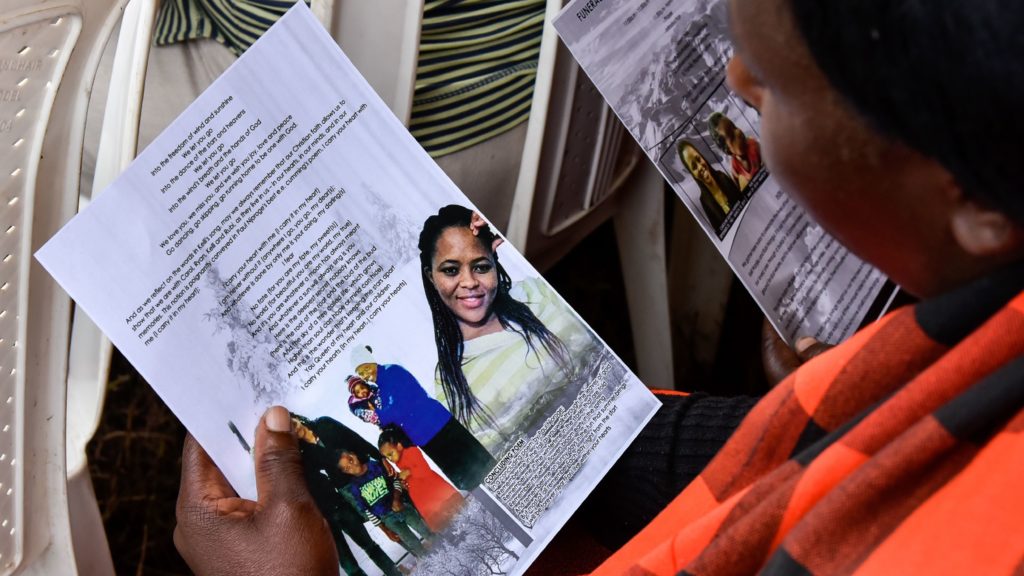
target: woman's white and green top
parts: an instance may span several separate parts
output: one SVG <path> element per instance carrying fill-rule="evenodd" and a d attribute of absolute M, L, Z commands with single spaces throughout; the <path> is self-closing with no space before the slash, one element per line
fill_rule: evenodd
<path fill-rule="evenodd" d="M 478 418 L 470 422 L 469 430 L 495 457 L 499 457 L 506 447 L 523 433 L 536 428 L 549 416 L 551 404 L 566 395 L 570 377 L 537 341 L 531 349 L 522 335 L 510 329 L 486 335 L 464 342 L 463 371 L 473 393 L 489 412 L 493 422 Z M 543 280 L 530 278 L 514 283 L 511 290 L 512 297 L 528 306 L 543 324 L 564 343 L 574 365 L 578 365 L 588 351 L 593 350 L 597 340 L 571 310 Z M 447 402 L 438 376 L 436 383 L 436 396 L 443 403 Z"/>

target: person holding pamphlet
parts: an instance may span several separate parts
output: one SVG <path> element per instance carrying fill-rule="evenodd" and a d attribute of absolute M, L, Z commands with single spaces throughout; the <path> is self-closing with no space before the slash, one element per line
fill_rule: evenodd
<path fill-rule="evenodd" d="M 797 369 L 756 405 L 714 460 L 650 524 L 593 573 L 597 574 L 840 573 L 1020 573 L 1024 551 L 1024 503 L 1019 486 L 1024 458 L 1024 199 L 1018 178 L 1024 94 L 1024 50 L 1019 29 L 1024 10 L 1017 0 L 827 2 L 816 0 L 730 0 L 729 11 L 736 52 L 728 68 L 732 90 L 760 111 L 763 160 L 787 191 L 842 243 L 924 301 L 895 311 Z M 246 567 L 263 566 L 262 574 L 330 573 L 333 547 L 301 480 L 295 436 L 273 408 L 258 428 L 255 445 L 260 504 L 237 500 L 196 442 L 186 444 L 176 543 L 197 574 L 257 572 Z M 684 430 L 662 437 L 664 415 L 696 410 L 700 401 L 687 396 L 661 396 L 666 404 L 610 476 L 659 456 L 637 452 L 657 441 L 668 448 L 655 454 L 685 454 Z M 601 506 L 628 512 L 633 501 L 650 497 L 639 484 Z M 467 393 L 473 383 L 454 377 L 462 389 L 460 417 L 476 405 Z M 482 248 L 480 273 L 491 271 L 493 250 Z M 454 353 L 447 374 L 458 374 L 458 353 Z M 429 248 L 423 275 L 434 269 Z M 473 303 L 477 308 L 489 303 L 482 292 Z"/>
<path fill-rule="evenodd" d="M 657 410 L 660 402 L 555 292 L 524 256 L 507 244 L 486 282 L 494 289 L 464 294 L 439 270 L 434 294 L 451 320 L 441 345 L 457 354 L 438 358 L 434 317 L 418 286 L 424 274 L 418 242 L 420 225 L 443 206 L 471 204 L 373 89 L 306 3 L 296 2 L 132 161 L 98 198 L 63 226 L 33 255 L 144 376 L 192 435 L 184 457 L 177 543 L 197 573 L 329 573 L 392 570 L 345 530 L 336 495 L 361 485 L 354 506 L 369 509 L 387 530 L 366 530 L 378 547 L 397 560 L 401 544 L 422 555 L 421 540 L 430 537 L 426 556 L 402 555 L 402 572 L 445 573 L 444 566 L 465 565 L 463 570 L 513 573 L 527 569 Z M 396 425 L 410 438 L 408 479 L 426 481 L 428 494 L 440 486 L 438 476 L 462 492 L 463 503 L 439 535 L 419 527 L 413 504 L 395 496 L 401 485 L 387 484 L 389 464 L 360 445 L 338 446 L 326 416 L 375 446 L 383 426 Z M 451 414 L 445 402 L 464 407 L 467 396 L 437 394 L 438 363 L 447 383 L 456 368 L 466 393 L 481 394 L 476 428 Z M 463 207 L 460 239 L 491 256 L 497 236 L 487 228 L 484 247 L 482 219 Z M 356 357 L 363 340 L 374 341 L 383 361 Z M 545 9 L 531 6 L 530 27 L 543 28 Z M 520 115 L 530 111 L 528 90 L 512 105 Z M 66 59 L 56 58 L 39 74 L 58 74 Z M 55 216 L 32 237 L 48 235 L 63 218 Z M 360 469 L 339 469 L 340 449 Z M 532 85 L 532 71 L 524 76 L 504 80 Z M 57 365 L 67 348 L 48 349 Z M 42 202 L 63 213 L 69 202 Z M 220 536 L 221 521 L 229 523 L 233 536 Z M 299 550 L 314 554 L 312 560 L 289 557 Z M 52 303 L 64 306 L 63 294 L 54 289 Z M 208 554 L 225 556 L 211 564 L 201 564 Z M 26 242 L 17 261 L 28 267 Z M 62 198 L 74 190 L 48 187 Z M 549 449 L 572 443 L 574 453 Z M 311 417 L 293 422 L 288 410 Z"/>
<path fill-rule="evenodd" d="M 1024 13 L 1020 4 L 1008 1 L 911 3 L 905 1 L 731 0 L 728 11 L 736 51 L 728 67 L 728 80 L 735 93 L 761 112 L 761 146 L 766 164 L 788 193 L 840 242 L 924 301 L 895 311 L 801 366 L 761 400 L 703 472 L 644 529 L 597 570 L 594 574 L 649 574 L 1018 573 L 1024 556 L 1024 503 L 1017 485 L 1024 456 L 1024 197 L 1017 176 L 1024 56 L 1018 24 Z M 987 127 L 1009 123 L 1015 128 L 995 134 Z M 645 430 L 634 445 L 651 442 Z M 647 431 L 659 429 L 657 416 Z"/>

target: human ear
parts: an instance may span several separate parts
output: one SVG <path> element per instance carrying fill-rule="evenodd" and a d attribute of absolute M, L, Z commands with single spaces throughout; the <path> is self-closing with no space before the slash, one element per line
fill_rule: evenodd
<path fill-rule="evenodd" d="M 953 235 L 960 247 L 969 254 L 980 257 L 1000 255 L 1021 247 L 1024 243 L 1024 231 L 1011 219 L 1001 212 L 982 205 L 966 197 L 961 197 L 955 204 L 950 216 L 950 224 Z"/>
<path fill-rule="evenodd" d="M 726 83 L 736 95 L 740 96 L 748 106 L 760 111 L 764 94 L 763 88 L 739 56 L 734 54 L 726 66 Z"/>

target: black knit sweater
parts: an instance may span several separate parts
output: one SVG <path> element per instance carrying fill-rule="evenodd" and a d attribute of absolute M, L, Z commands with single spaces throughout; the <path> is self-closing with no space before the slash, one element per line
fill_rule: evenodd
<path fill-rule="evenodd" d="M 582 506 L 577 516 L 583 520 L 599 543 L 615 551 L 644 527 L 699 474 L 730 436 L 758 399 L 747 397 L 717 397 L 696 393 L 687 396 L 658 395 L 664 404 Z"/>

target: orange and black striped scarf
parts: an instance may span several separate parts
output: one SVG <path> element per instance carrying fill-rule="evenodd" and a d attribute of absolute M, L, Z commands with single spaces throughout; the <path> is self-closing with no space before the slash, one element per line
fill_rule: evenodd
<path fill-rule="evenodd" d="M 1024 574 L 1024 292 L 1024 266 L 1018 266 L 944 296 L 893 312 L 844 343 L 801 367 L 758 403 L 713 461 L 654 521 L 593 574 L 693 574 Z"/>

